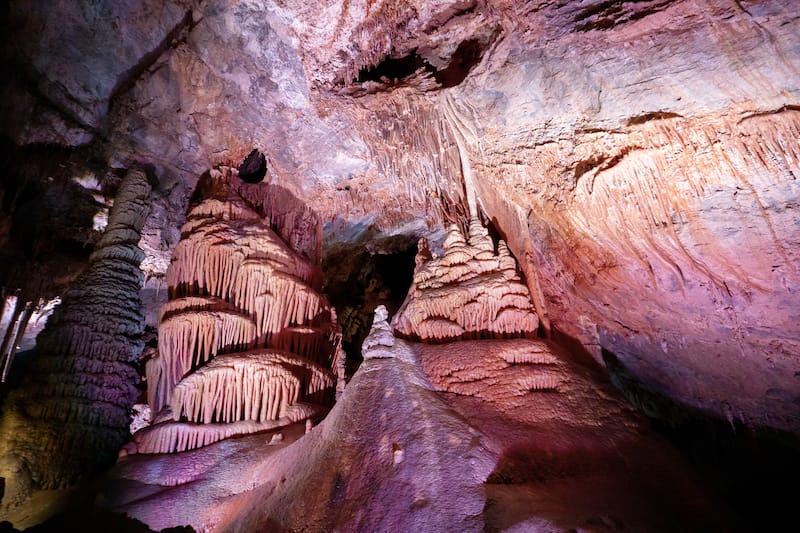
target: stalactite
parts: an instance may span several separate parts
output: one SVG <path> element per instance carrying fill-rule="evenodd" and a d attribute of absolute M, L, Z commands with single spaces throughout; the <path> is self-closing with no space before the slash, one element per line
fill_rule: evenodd
<path fill-rule="evenodd" d="M 444 115 L 454 134 L 453 136 L 457 145 L 461 166 L 461 173 L 463 179 L 470 220 L 475 221 L 478 216 L 477 203 L 474 177 L 466 145 L 469 140 L 477 139 L 477 135 L 472 131 L 467 123 L 459 115 L 451 98 L 448 93 L 443 99 L 443 103 Z"/>
<path fill-rule="evenodd" d="M 289 406 L 281 418 L 259 422 L 254 420 L 244 420 L 227 423 L 200 424 L 189 422 L 159 421 L 137 432 L 131 442 L 123 450 L 123 454 L 142 453 L 148 454 L 161 453 L 174 453 L 199 448 L 232 437 L 262 432 L 320 416 L 324 411 L 323 406 L 299 402 Z M 167 479 L 163 484 L 170 484 Z"/>
<path fill-rule="evenodd" d="M 208 174 L 212 181 L 201 184 L 212 195 L 191 209 L 167 274 L 171 298 L 161 309 L 158 356 L 147 361 L 148 401 L 157 415 L 155 425 L 138 431 L 128 452 L 159 453 L 189 450 L 231 436 L 273 428 L 275 420 L 292 423 L 302 401 L 324 406 L 333 401 L 336 346 L 330 341 L 338 336 L 334 310 L 317 290 L 322 278 L 317 267 L 288 247 L 268 225 L 230 189 L 230 168 Z M 301 221 L 308 219 L 303 210 L 297 219 L 293 213 L 282 212 L 280 226 L 293 229 L 304 227 Z M 248 189 L 248 198 L 266 202 L 254 189 Z"/>
<path fill-rule="evenodd" d="M 163 321 L 175 314 L 187 311 L 222 311 L 235 312 L 236 308 L 220 298 L 216 297 L 189 296 L 170 300 L 163 304 L 160 310 L 159 317 L 159 321 Z"/>
<path fill-rule="evenodd" d="M 154 358 L 146 367 L 148 385 L 152 400 L 151 409 L 157 413 L 169 400 L 169 394 L 175 386 L 189 371 L 206 363 L 222 351 L 251 346 L 256 338 L 256 326 L 249 317 L 236 313 L 224 311 L 203 311 L 190 309 L 178 314 L 173 314 L 161 322 L 158 333 L 160 350 L 171 356 Z"/>
<path fill-rule="evenodd" d="M 337 191 L 331 197 L 330 213 L 342 212 L 366 214 L 380 212 L 383 220 L 400 222 L 406 218 L 409 210 L 426 213 L 432 224 L 445 225 L 461 217 L 468 217 L 461 170 L 461 163 L 452 128 L 448 127 L 441 108 L 433 98 L 409 99 L 402 89 L 379 97 L 367 95 L 359 99 L 362 106 L 349 109 L 355 123 L 370 123 L 371 127 L 362 132 L 369 151 L 369 159 L 375 162 L 375 180 L 389 175 L 394 183 L 391 195 L 375 194 L 374 187 L 355 185 L 345 192 Z"/>
<path fill-rule="evenodd" d="M 313 398 L 319 392 L 333 387 L 333 377 L 325 369 L 291 353 L 266 350 L 259 350 L 220 356 L 183 379 L 175 389 L 171 410 L 176 421 L 185 417 L 188 421 L 207 423 L 246 420 L 264 421 L 281 417 L 288 407 L 297 402 L 301 395 L 306 398 Z"/>
<path fill-rule="evenodd" d="M 20 301 L 18 296 L 15 300 L 10 319 L 0 347 L 0 382 L 5 382 L 13 360 L 16 351 L 25 333 L 28 323 L 33 312 L 33 302 L 25 302 L 23 306 L 19 305 Z"/>
<path fill-rule="evenodd" d="M 200 218 L 204 223 L 197 225 L 198 213 L 206 213 L 206 202 L 202 202 L 190 212 L 183 232 L 185 236 L 175 249 L 171 266 L 167 273 L 167 285 L 181 294 L 195 285 L 209 294 L 228 300 L 236 293 L 234 286 L 244 261 L 249 258 L 254 263 L 260 258 L 268 257 L 277 270 L 291 274 L 306 283 L 311 283 L 317 275 L 315 268 L 303 258 L 285 247 L 278 237 L 258 219 L 225 219 L 209 218 L 204 214 Z"/>
<path fill-rule="evenodd" d="M 10 391 L 0 425 L 0 454 L 10 459 L 2 462 L 0 476 L 6 478 L 6 493 L 2 506 L 12 506 L 24 500 L 30 490 L 65 487 L 90 476 L 112 463 L 128 435 L 129 411 L 137 396 L 138 373 L 135 366 L 143 347 L 141 336 L 144 324 L 139 295 L 142 278 L 139 263 L 143 256 L 137 245 L 147 212 L 151 186 L 144 172 L 129 171 L 121 184 L 104 233 L 97 244 L 88 266 L 74 281 L 37 339 L 35 354 L 18 388 Z"/>

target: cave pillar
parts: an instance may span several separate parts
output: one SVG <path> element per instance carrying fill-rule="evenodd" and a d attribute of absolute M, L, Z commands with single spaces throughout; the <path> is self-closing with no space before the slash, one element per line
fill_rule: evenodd
<path fill-rule="evenodd" d="M 142 335 L 144 322 L 139 293 L 143 277 L 139 266 L 145 255 L 138 246 L 142 227 L 149 209 L 148 202 L 151 186 L 144 172 L 132 170 L 121 181 L 107 227 L 90 258 L 88 266 L 72 283 L 37 340 L 35 351 L 27 362 L 18 387 L 10 391 L 0 421 L 0 475 L 5 485 L 0 507 L 0 521 L 13 516 L 13 509 L 23 504 L 34 491 L 69 487 L 96 474 L 113 463 L 122 445 L 129 437 L 130 410 L 139 394 L 137 363 L 143 347 Z"/>

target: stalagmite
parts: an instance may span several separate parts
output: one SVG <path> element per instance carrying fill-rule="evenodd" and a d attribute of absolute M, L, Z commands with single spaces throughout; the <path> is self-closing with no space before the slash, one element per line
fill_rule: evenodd
<path fill-rule="evenodd" d="M 144 320 L 139 299 L 142 276 L 139 266 L 143 256 L 137 245 L 147 212 L 151 186 L 144 172 L 130 170 L 122 181 L 104 234 L 100 239 L 85 271 L 81 273 L 64 295 L 37 341 L 35 353 L 20 385 L 9 394 L 0 425 L 0 477 L 5 478 L 4 509 L 21 503 L 32 490 L 62 488 L 91 476 L 111 464 L 128 436 L 129 412 L 138 394 L 136 385 L 139 379 L 135 366 L 143 347 L 142 335 Z"/>
<path fill-rule="evenodd" d="M 384 305 L 380 305 L 375 308 L 372 327 L 369 334 L 365 339 L 362 345 L 362 354 L 365 359 L 382 358 L 391 358 L 395 356 L 391 349 L 394 345 L 395 341 L 391 328 L 387 321 L 388 317 L 388 312 Z"/>
<path fill-rule="evenodd" d="M 332 307 L 319 292 L 321 275 L 317 267 L 291 249 L 229 186 L 230 171 L 212 171 L 199 186 L 208 197 L 190 210 L 167 275 L 171 298 L 161 309 L 158 355 L 147 362 L 148 400 L 153 411 L 158 413 L 154 425 L 138 431 L 126 452 L 153 453 L 178 452 L 203 446 L 231 436 L 266 430 L 318 415 L 319 409 L 298 418 L 303 400 L 324 408 L 333 400 L 336 381 L 331 370 L 337 367 L 338 332 Z M 293 219 L 287 223 L 293 230 L 301 226 Z M 269 198 L 259 198 L 262 204 L 269 203 Z"/>
<path fill-rule="evenodd" d="M 498 253 L 494 254 L 494 244 L 487 231 L 476 218 L 469 223 L 469 243 L 455 224 L 448 228 L 444 244 L 444 255 L 440 258 L 432 258 L 423 246 L 426 260 L 418 258 L 411 289 L 405 302 L 393 319 L 392 326 L 397 334 L 410 339 L 436 343 L 462 339 L 499 338 L 535 336 L 538 326 L 538 320 L 533 308 L 527 286 L 521 281 L 507 247 L 502 241 L 498 245 Z"/>

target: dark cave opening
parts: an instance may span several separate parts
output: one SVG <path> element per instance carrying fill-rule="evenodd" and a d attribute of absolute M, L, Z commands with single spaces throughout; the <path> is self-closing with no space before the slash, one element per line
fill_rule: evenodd
<path fill-rule="evenodd" d="M 73 179 L 92 171 L 96 176 L 101 172 L 93 160 L 82 151 L 59 146 L 38 144 L 19 148 L 6 139 L 0 138 L 0 256 L 0 286 L 10 291 L 21 289 L 25 299 L 51 298 L 62 293 L 71 279 L 78 273 L 88 259 L 100 234 L 93 227 L 93 218 L 104 206 L 97 201 L 92 193 Z"/>
<path fill-rule="evenodd" d="M 401 80 L 413 74 L 422 67 L 428 72 L 433 72 L 436 70 L 421 57 L 417 53 L 415 48 L 408 55 L 396 58 L 392 57 L 388 57 L 373 67 L 366 67 L 360 70 L 356 82 L 361 83 L 368 81 L 382 81 L 382 77 L 391 80 Z"/>
<path fill-rule="evenodd" d="M 774 430 L 749 427 L 738 421 L 731 422 L 713 417 L 696 409 L 682 405 L 646 387 L 634 379 L 614 353 L 603 348 L 602 355 L 613 383 L 636 408 L 649 420 L 652 428 L 674 446 L 689 464 L 712 494 L 720 499 L 736 522 L 736 531 L 781 530 L 786 524 L 794 522 L 795 494 L 787 490 L 800 475 L 800 438 Z"/>
<path fill-rule="evenodd" d="M 412 281 L 417 251 L 416 239 L 409 237 L 396 237 L 391 244 L 384 243 L 383 249 L 390 249 L 392 253 L 373 253 L 364 247 L 339 249 L 327 254 L 321 265 L 327 281 L 324 291 L 336 310 L 338 322 L 342 330 L 342 345 L 347 355 L 347 372 L 348 378 L 356 371 L 362 360 L 361 345 L 371 329 L 374 310 L 378 305 L 385 305 L 391 318 L 403 303 Z"/>
<path fill-rule="evenodd" d="M 460 84 L 480 61 L 488 45 L 476 39 L 470 39 L 460 43 L 456 51 L 453 55 L 447 67 L 433 73 L 435 79 L 445 88 L 453 87 Z"/>
<path fill-rule="evenodd" d="M 357 84 L 369 81 L 383 82 L 387 80 L 394 81 L 401 81 L 422 69 L 436 80 L 442 88 L 450 88 L 460 84 L 480 61 L 488 46 L 488 42 L 477 39 L 469 39 L 460 43 L 450 59 L 446 67 L 438 69 L 419 54 L 417 49 L 411 50 L 407 55 L 400 57 L 388 57 L 376 65 L 371 67 L 361 69 L 356 80 Z"/>

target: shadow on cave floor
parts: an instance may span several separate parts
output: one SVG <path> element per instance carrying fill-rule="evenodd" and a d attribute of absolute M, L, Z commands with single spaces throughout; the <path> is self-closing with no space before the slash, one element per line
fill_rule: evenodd
<path fill-rule="evenodd" d="M 677 403 L 666 397 L 647 389 L 636 381 L 612 352 L 603 349 L 603 357 L 613 383 L 624 395 L 649 421 L 652 428 L 673 446 L 685 458 L 707 487 L 732 510 L 735 518 L 735 531 L 781 530 L 797 522 L 796 507 L 796 491 L 785 489 L 793 486 L 800 477 L 800 439 L 795 435 L 772 430 L 748 427 L 738 422 L 730 422 L 712 417 L 695 409 Z"/>
<path fill-rule="evenodd" d="M 611 382 L 643 417 L 643 434 L 634 441 L 616 437 L 610 427 L 591 431 L 545 424 L 531 432 L 510 421 L 498 420 L 496 413 L 479 403 L 455 396 L 449 397 L 456 409 L 469 414 L 470 420 L 505 443 L 494 471 L 486 483 L 485 531 L 571 530 L 575 527 L 592 531 L 771 531 L 790 529 L 796 522 L 796 491 L 788 490 L 800 475 L 800 439 L 793 435 L 729 423 L 677 403 L 643 388 L 634 381 L 611 352 L 602 351 L 607 370 L 603 372 L 583 347 L 556 331 L 552 340 L 567 351 L 572 361 L 583 367 L 600 382 Z"/>
<path fill-rule="evenodd" d="M 90 508 L 83 510 L 76 510 L 57 514 L 41 524 L 22 530 L 28 533 L 61 533 L 69 531 L 79 531 L 87 533 L 154 533 L 144 523 L 124 515 L 96 508 Z M 188 526 L 162 529 L 160 533 L 194 533 L 194 529 Z M 21 531 L 13 528 L 8 522 L 0 522 L 0 533 L 16 533 Z"/>
<path fill-rule="evenodd" d="M 149 533 L 153 531 L 140 521 L 115 513 L 98 509 L 88 509 L 86 510 L 79 510 L 57 514 L 41 524 L 23 530 L 28 533 L 50 533 L 72 531 L 80 531 L 90 533 L 110 532 L 123 533 Z M 8 522 L 1 522 L 0 527 L 0 533 L 12 533 L 21 531 L 13 528 Z M 195 532 L 191 527 L 173 528 L 162 531 L 172 533 Z"/>

